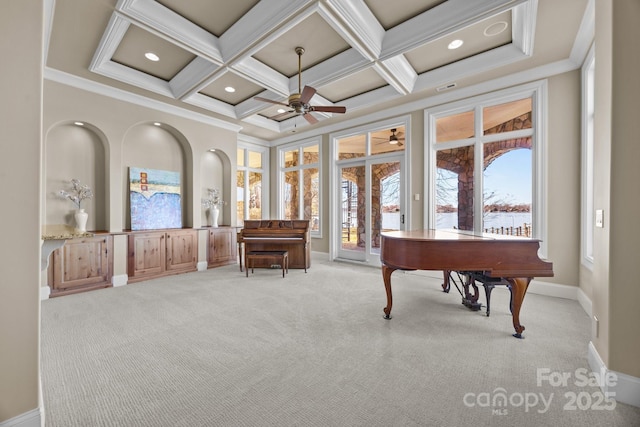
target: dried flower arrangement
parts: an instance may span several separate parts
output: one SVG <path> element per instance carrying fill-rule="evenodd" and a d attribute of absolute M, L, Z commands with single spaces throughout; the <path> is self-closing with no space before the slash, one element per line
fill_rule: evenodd
<path fill-rule="evenodd" d="M 218 208 L 226 203 L 220 198 L 219 189 L 208 189 L 208 198 L 202 199 L 202 203 L 203 207 L 208 208 L 214 207 Z"/>
<path fill-rule="evenodd" d="M 61 198 L 65 198 L 71 201 L 75 204 L 78 209 L 81 209 L 81 202 L 84 200 L 93 198 L 93 193 L 90 187 L 85 184 L 81 184 L 79 180 L 75 178 L 71 180 L 71 191 L 60 190 L 58 194 Z"/>

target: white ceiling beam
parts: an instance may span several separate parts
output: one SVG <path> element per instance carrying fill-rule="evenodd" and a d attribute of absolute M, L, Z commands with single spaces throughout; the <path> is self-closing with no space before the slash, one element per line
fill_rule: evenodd
<path fill-rule="evenodd" d="M 399 55 L 458 30 L 514 7 L 519 4 L 529 0 L 486 0 L 480 1 L 458 0 L 449 0 L 444 3 L 396 26 L 387 31 L 383 43 L 383 48 L 379 59 L 384 60 Z"/>
<path fill-rule="evenodd" d="M 179 99 L 188 95 L 199 88 L 202 84 L 202 83 L 221 67 L 201 57 L 197 57 L 171 79 L 170 84 L 174 97 Z"/>
<path fill-rule="evenodd" d="M 378 59 L 380 55 L 385 31 L 363 0 L 327 0 L 325 6 L 321 4 L 318 12 L 333 29 L 345 39 L 350 46 L 359 51 L 361 55 L 371 61 Z"/>
<path fill-rule="evenodd" d="M 516 62 L 522 60 L 530 58 L 519 50 L 514 44 L 508 44 L 491 50 L 480 55 L 473 56 L 438 68 L 434 70 L 419 75 L 416 81 L 414 91 L 419 91 L 440 86 L 451 82 L 489 70 Z"/>
<path fill-rule="evenodd" d="M 261 0 L 226 31 L 220 38 L 222 53 L 225 62 L 230 64 L 237 60 L 251 55 L 274 39 L 278 37 L 314 11 L 307 10 L 310 6 L 314 6 L 317 0 L 289 0 L 285 1 L 277 0 Z"/>
<path fill-rule="evenodd" d="M 532 53 L 538 0 L 485 0 L 478 2 L 463 0 L 450 0 L 399 25 L 386 32 L 362 0 L 292 0 L 284 3 L 279 0 L 262 0 L 219 38 L 206 31 L 153 0 L 120 0 L 90 66 L 91 71 L 170 97 L 182 98 L 186 102 L 219 114 L 272 130 L 279 131 L 308 125 L 305 120 L 291 119 L 279 123 L 256 114 L 265 108 L 264 103 L 250 99 L 233 106 L 197 92 L 224 74 L 223 69 L 233 72 L 266 89 L 260 96 L 282 102 L 289 94 L 298 91 L 298 76 L 288 78 L 251 56 L 314 13 L 318 13 L 352 48 L 306 70 L 303 78 L 306 85 L 318 88 L 372 66 L 390 85 L 341 101 L 350 111 L 366 108 L 394 98 L 523 59 Z M 430 41 L 509 9 L 513 9 L 512 44 L 423 74 L 418 76 L 403 54 Z M 132 20 L 157 35 L 195 54 L 196 58 L 169 82 L 110 61 Z M 334 105 L 317 94 L 311 102 L 315 105 Z M 330 116 L 317 113 L 320 118 Z"/>
<path fill-rule="evenodd" d="M 525 55 L 529 56 L 533 55 L 534 42 L 536 23 L 538 0 L 530 0 L 513 8 L 512 15 L 512 43 L 522 51 Z"/>
<path fill-rule="evenodd" d="M 571 51 L 570 58 L 575 64 L 581 66 L 583 63 L 593 43 L 595 35 L 595 0 L 588 0 L 587 8 L 584 13 L 578 33 Z"/>
<path fill-rule="evenodd" d="M 143 24 L 149 30 L 163 38 L 171 40 L 182 48 L 195 54 L 206 58 L 215 63 L 222 64 L 223 60 L 220 48 L 220 43 L 217 37 L 153 0 L 120 0 L 116 6 L 116 10 Z"/>
<path fill-rule="evenodd" d="M 106 63 L 110 61 L 112 57 L 129 27 L 130 21 L 116 13 L 113 13 L 102 36 L 101 40 L 97 48 L 89 67 L 89 70 L 93 72 L 99 72 L 98 70 Z"/>
<path fill-rule="evenodd" d="M 200 93 L 193 93 L 193 94 L 184 98 L 183 101 L 189 104 L 200 107 L 207 110 L 235 119 L 237 119 L 235 108 L 231 105 L 207 96 Z"/>
<path fill-rule="evenodd" d="M 399 55 L 378 63 L 375 69 L 379 74 L 400 93 L 404 95 L 408 94 L 412 92 L 417 78 L 417 74 L 404 55 Z"/>
<path fill-rule="evenodd" d="M 275 121 L 259 115 L 255 114 L 241 119 L 243 123 L 244 122 L 256 126 L 275 132 L 281 132 L 281 127 L 279 122 Z"/>
<path fill-rule="evenodd" d="M 361 71 L 370 67 L 372 63 L 360 54 L 356 49 L 351 48 L 320 63 L 304 71 L 303 76 L 304 84 L 314 87 L 316 89 L 357 72 Z M 289 79 L 289 90 L 295 92 L 298 90 L 298 77 L 297 75 Z"/>
<path fill-rule="evenodd" d="M 250 56 L 236 62 L 230 66 L 238 75 L 243 76 L 254 83 L 263 87 L 281 96 L 289 97 L 289 78 L 276 71 L 270 67 Z"/>

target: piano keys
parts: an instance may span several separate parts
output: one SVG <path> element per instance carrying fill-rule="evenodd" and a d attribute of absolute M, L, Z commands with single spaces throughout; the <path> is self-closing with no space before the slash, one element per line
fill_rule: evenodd
<path fill-rule="evenodd" d="M 415 230 L 405 231 L 383 232 L 381 236 L 381 252 L 382 272 L 387 298 L 387 305 L 384 309 L 385 318 L 391 319 L 392 298 L 391 275 L 395 270 L 430 270 L 474 272 L 490 278 L 499 278 L 509 282 L 512 294 L 512 320 L 516 338 L 521 338 L 525 328 L 520 322 L 519 315 L 523 300 L 530 282 L 534 277 L 553 277 L 553 264 L 542 260 L 537 255 L 540 244 L 540 240 L 509 236 L 499 236 L 459 230 Z"/>

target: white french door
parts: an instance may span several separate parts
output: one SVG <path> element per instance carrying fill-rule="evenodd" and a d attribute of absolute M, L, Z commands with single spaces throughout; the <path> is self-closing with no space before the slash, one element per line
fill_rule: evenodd
<path fill-rule="evenodd" d="M 339 258 L 362 261 L 379 264 L 380 244 L 380 232 L 404 229 L 404 223 L 403 160 L 402 156 L 390 156 L 382 159 L 354 160 L 340 163 L 338 169 L 339 196 L 336 216 L 339 222 L 336 238 Z"/>

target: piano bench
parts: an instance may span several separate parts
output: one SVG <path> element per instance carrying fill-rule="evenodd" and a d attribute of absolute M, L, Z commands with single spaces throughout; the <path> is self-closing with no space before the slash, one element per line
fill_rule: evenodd
<path fill-rule="evenodd" d="M 283 278 L 285 277 L 285 273 L 288 273 L 288 251 L 276 251 L 250 251 L 246 252 L 245 262 L 246 272 L 246 277 L 248 277 L 249 272 L 249 268 L 251 268 L 252 275 L 254 272 L 254 264 L 256 259 L 262 259 L 273 260 L 273 262 L 276 262 L 281 266 Z"/>

